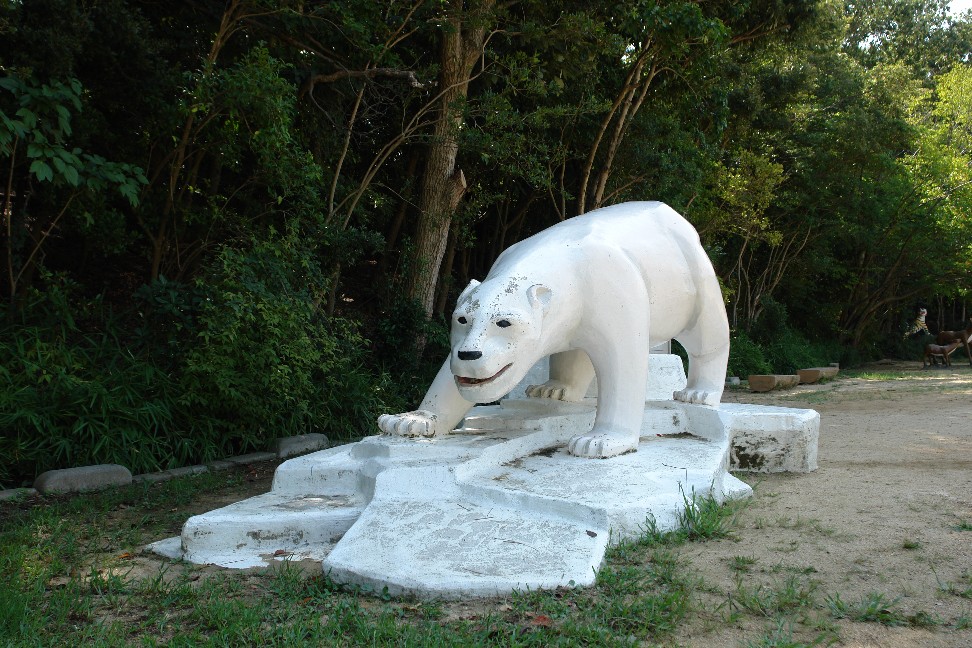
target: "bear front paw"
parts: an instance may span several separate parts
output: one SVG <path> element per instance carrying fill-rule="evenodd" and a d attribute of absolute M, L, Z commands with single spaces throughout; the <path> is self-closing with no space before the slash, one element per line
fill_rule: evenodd
<path fill-rule="evenodd" d="M 416 410 L 410 412 L 388 415 L 383 415 L 378 418 L 378 426 L 383 434 L 394 435 L 406 437 L 431 437 L 436 434 L 438 417 L 435 413 L 427 410 Z"/>

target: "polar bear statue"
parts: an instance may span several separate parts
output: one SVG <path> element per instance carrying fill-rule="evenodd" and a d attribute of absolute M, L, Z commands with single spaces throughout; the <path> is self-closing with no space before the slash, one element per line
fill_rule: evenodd
<path fill-rule="evenodd" d="M 569 440 L 568 452 L 580 457 L 609 457 L 637 450 L 643 416 L 650 347 L 674 338 L 679 341 L 690 355 L 687 388 L 673 394 L 678 401 L 717 406 L 723 392 L 729 351 L 729 325 L 719 283 L 694 227 L 670 207 L 660 202 L 631 202 L 608 207 L 566 220 L 510 247 L 500 255 L 483 282 L 472 281 L 459 297 L 451 323 L 451 351 L 417 411 L 379 417 L 378 426 L 386 434 L 427 437 L 450 432 L 476 403 L 494 402 L 509 393 L 539 359 L 550 355 L 550 381 L 527 389 L 528 396 L 573 401 L 582 399 L 596 373 L 598 380 L 597 413 L 592 431 Z"/>

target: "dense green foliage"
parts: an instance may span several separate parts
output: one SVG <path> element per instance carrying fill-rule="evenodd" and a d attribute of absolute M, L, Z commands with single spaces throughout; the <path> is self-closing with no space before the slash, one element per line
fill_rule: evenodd
<path fill-rule="evenodd" d="M 830 0 L 519 2 L 395 0 L 383 3 L 273 0 L 147 4 L 121 0 L 7 0 L 0 2 L 0 289 L 2 300 L 0 420 L 0 483 L 19 483 L 46 468 L 90 461 L 119 461 L 139 471 L 266 447 L 274 437 L 317 429 L 344 438 L 367 432 L 380 409 L 414 406 L 440 358 L 443 315 L 469 278 L 482 277 L 501 249 L 559 220 L 624 200 L 655 199 L 666 201 L 696 224 L 723 283 L 736 344 L 730 372 L 742 374 L 915 351 L 901 344 L 901 334 L 919 306 L 927 307 L 932 330 L 958 328 L 966 318 L 972 207 L 972 21 L 948 13 L 946 0 L 846 3 Z"/>

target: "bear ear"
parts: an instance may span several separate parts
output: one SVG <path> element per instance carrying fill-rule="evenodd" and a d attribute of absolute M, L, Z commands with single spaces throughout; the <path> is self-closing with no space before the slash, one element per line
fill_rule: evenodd
<path fill-rule="evenodd" d="M 551 289 L 544 285 L 540 284 L 534 284 L 528 289 L 527 294 L 530 303 L 533 308 L 540 308 L 545 315 L 549 306 L 552 293 Z"/>
<path fill-rule="evenodd" d="M 474 279 L 473 279 L 462 292 L 458 298 L 456 303 L 458 305 L 462 303 L 480 284 L 480 282 Z"/>

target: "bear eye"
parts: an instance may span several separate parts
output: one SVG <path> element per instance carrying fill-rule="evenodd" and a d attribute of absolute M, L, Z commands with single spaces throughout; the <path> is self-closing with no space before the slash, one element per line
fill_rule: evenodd
<path fill-rule="evenodd" d="M 461 316 L 457 318 L 457 322 L 460 324 L 465 324 L 467 323 L 467 319 L 463 316 Z"/>
<path fill-rule="evenodd" d="M 505 319 L 497 321 L 496 325 L 502 328 L 510 327 L 511 326 L 511 322 Z"/>

